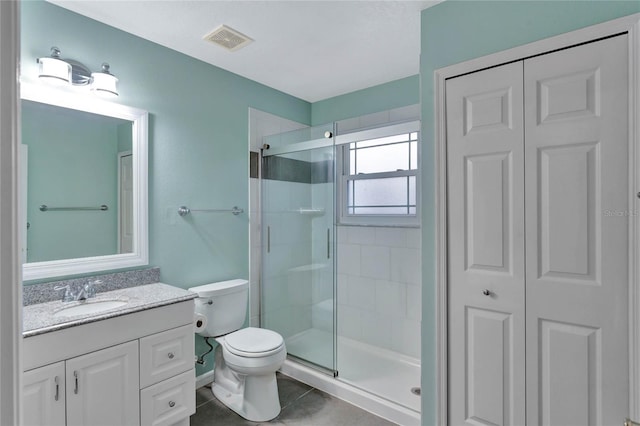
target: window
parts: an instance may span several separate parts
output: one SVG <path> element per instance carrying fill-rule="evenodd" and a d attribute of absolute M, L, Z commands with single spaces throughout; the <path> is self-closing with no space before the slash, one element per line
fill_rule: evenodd
<path fill-rule="evenodd" d="M 341 223 L 350 224 L 419 225 L 418 206 L 419 122 L 411 122 L 338 136 L 337 143 L 341 144 L 338 151 L 341 158 L 340 210 Z"/>

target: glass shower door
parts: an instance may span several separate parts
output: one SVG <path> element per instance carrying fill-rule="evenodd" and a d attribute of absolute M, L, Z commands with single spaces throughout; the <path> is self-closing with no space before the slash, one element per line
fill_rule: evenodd
<path fill-rule="evenodd" d="M 262 290 L 261 321 L 262 327 L 276 331 L 284 337 L 288 354 L 302 360 L 332 372 L 336 371 L 335 334 L 334 191 L 334 147 L 332 139 L 332 129 L 325 126 L 272 137 L 264 140 L 271 148 L 263 150 L 262 175 Z M 302 134 L 310 136 L 318 134 L 319 138 L 286 145 L 278 144 L 284 140 L 299 139 Z"/>

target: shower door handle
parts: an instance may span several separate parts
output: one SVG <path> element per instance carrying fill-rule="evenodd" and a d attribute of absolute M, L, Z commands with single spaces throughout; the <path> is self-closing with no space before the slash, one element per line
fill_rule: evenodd
<path fill-rule="evenodd" d="M 328 228 L 327 231 L 327 259 L 330 259 L 330 228 Z"/>
<path fill-rule="evenodd" d="M 267 226 L 267 253 L 270 253 L 270 245 L 271 241 L 270 232 L 270 226 Z"/>

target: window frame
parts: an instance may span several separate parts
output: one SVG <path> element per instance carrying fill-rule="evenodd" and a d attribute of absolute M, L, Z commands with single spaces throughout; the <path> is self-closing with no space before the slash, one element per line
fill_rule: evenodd
<path fill-rule="evenodd" d="M 337 183 L 336 187 L 337 197 L 336 209 L 339 224 L 344 225 L 377 226 L 419 227 L 421 222 L 421 189 L 421 137 L 420 120 L 400 123 L 389 124 L 379 127 L 343 134 L 338 134 L 335 139 L 336 147 Z M 399 177 L 415 176 L 416 200 L 416 209 L 415 214 L 348 214 L 348 185 L 350 181 L 372 179 Z M 417 133 L 417 169 L 349 175 L 349 159 L 350 143 L 404 134 Z"/>

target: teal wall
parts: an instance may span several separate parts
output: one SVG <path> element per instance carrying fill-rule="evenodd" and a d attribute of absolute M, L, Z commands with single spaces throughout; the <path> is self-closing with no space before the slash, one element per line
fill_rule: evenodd
<path fill-rule="evenodd" d="M 421 36 L 421 62 L 420 69 L 423 136 L 422 158 L 423 194 L 423 263 L 422 374 L 422 403 L 423 425 L 435 424 L 436 380 L 435 358 L 436 354 L 435 337 L 435 289 L 434 268 L 435 256 L 434 161 L 434 98 L 433 73 L 436 69 L 598 23 L 635 13 L 640 12 L 640 1 L 456 1 L 450 0 L 422 11 Z"/>
<path fill-rule="evenodd" d="M 27 79 L 36 73 L 35 57 L 48 55 L 51 46 L 56 44 L 62 51 L 62 56 L 80 60 L 95 71 L 103 61 L 109 62 L 113 73 L 119 78 L 120 95 L 116 102 L 149 111 L 149 201 L 150 265 L 161 267 L 161 280 L 181 288 L 223 279 L 248 277 L 248 215 L 214 214 L 196 214 L 183 219 L 177 215 L 177 207 L 183 204 L 194 208 L 229 208 L 235 205 L 247 209 L 248 201 L 248 108 L 252 107 L 303 123 L 311 122 L 311 107 L 309 103 L 124 32 L 43 1 L 22 2 L 22 73 Z"/>
<path fill-rule="evenodd" d="M 27 233 L 28 262 L 32 262 L 114 254 L 117 250 L 117 179 L 118 121 L 68 109 L 46 106 L 38 103 L 22 101 L 22 143 L 28 146 L 27 221 L 31 224 Z M 39 206 L 43 204 L 53 207 L 72 206 L 98 206 L 105 204 L 110 208 L 106 211 L 53 211 L 41 212 Z"/>
<path fill-rule="evenodd" d="M 312 125 L 319 125 L 336 121 L 365 115 L 419 103 L 420 98 L 419 83 L 419 76 L 415 75 L 383 84 L 316 102 L 312 104 Z"/>

